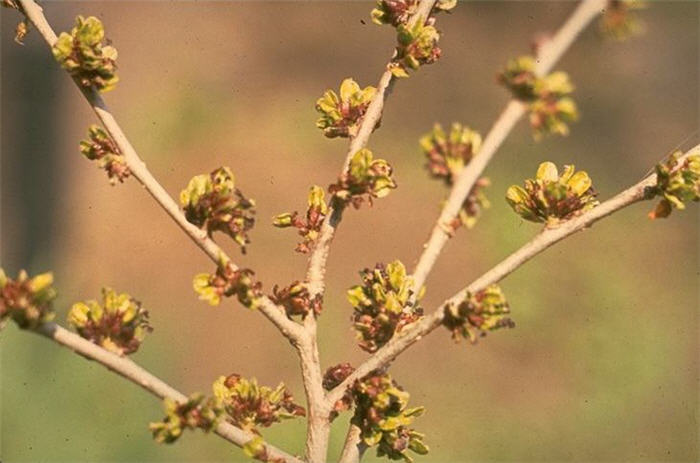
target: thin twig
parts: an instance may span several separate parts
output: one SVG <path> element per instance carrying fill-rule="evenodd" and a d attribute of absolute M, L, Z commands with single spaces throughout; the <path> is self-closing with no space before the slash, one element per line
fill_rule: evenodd
<path fill-rule="evenodd" d="M 141 387 L 152 394 L 161 399 L 169 398 L 179 403 L 185 403 L 189 398 L 128 358 L 119 356 L 105 349 L 54 323 L 46 323 L 38 327 L 35 332 L 48 338 L 72 350 L 82 356 L 95 361 Z M 237 446 L 242 447 L 256 436 L 226 422 L 220 422 L 213 432 Z M 302 463 L 302 460 L 266 443 L 265 448 L 271 459 L 279 458 L 288 463 Z"/>
<path fill-rule="evenodd" d="M 81 85 L 77 80 L 73 79 L 93 110 L 123 154 L 127 165 L 133 175 L 156 201 L 177 224 L 205 253 L 208 257 L 218 265 L 222 263 L 228 263 L 237 269 L 227 254 L 209 237 L 205 231 L 188 222 L 177 204 L 150 172 L 133 147 L 98 92 L 93 87 L 87 88 Z M 286 317 L 284 310 L 273 303 L 267 296 L 262 296 L 260 310 L 291 342 L 296 342 L 300 339 L 301 327 Z M 44 15 L 41 7 L 32 0 L 18 0 L 21 5 L 26 16 L 36 28 L 50 47 L 55 44 L 57 37 Z"/>
<path fill-rule="evenodd" d="M 338 386 L 326 395 L 330 405 L 335 403 L 355 381 L 362 378 L 371 372 L 386 365 L 406 349 L 441 325 L 444 315 L 444 308 L 449 305 L 460 303 L 468 293 L 473 293 L 484 289 L 491 284 L 496 283 L 517 269 L 526 262 L 556 243 L 581 230 L 588 228 L 597 221 L 619 210 L 644 199 L 645 189 L 656 184 L 656 174 L 653 174 L 589 211 L 562 224 L 555 228 L 546 228 L 530 241 L 466 287 L 442 303 L 435 311 L 404 331 L 396 334 L 394 338 L 361 365 Z M 691 155 L 700 155 L 700 144 L 685 153 L 680 159 L 684 159 Z"/>
<path fill-rule="evenodd" d="M 496 152 L 515 125 L 526 112 L 526 106 L 518 100 L 511 99 L 490 130 L 476 156 L 460 172 L 452 188 L 448 199 L 434 227 L 415 268 L 413 275 L 415 288 L 422 288 L 440 253 L 450 237 L 450 225 L 458 215 L 464 201 Z M 607 0 L 583 0 L 554 36 L 540 47 L 537 54 L 536 74 L 541 75 L 548 73 L 577 37 L 605 6 Z"/>

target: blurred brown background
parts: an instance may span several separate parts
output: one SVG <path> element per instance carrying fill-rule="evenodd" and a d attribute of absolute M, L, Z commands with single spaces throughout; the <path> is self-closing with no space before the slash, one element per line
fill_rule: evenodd
<path fill-rule="evenodd" d="M 632 207 L 553 248 L 503 282 L 518 328 L 490 334 L 477 345 L 454 344 L 445 330 L 435 332 L 395 362 L 393 375 L 428 412 L 414 424 L 425 433 L 432 452 L 419 461 L 694 461 L 698 458 L 698 209 L 694 205 L 664 221 L 648 221 L 649 203 Z M 100 16 L 119 54 L 120 85 L 105 98 L 151 171 L 175 197 L 191 176 L 229 164 L 243 193 L 257 200 L 259 219 L 246 257 L 224 238 L 219 239 L 241 264 L 255 269 L 267 288 L 303 277 L 306 259 L 292 251 L 298 238 L 293 231 L 273 229 L 269 220 L 277 213 L 303 208 L 310 184 L 329 185 L 339 173 L 347 142 L 325 139 L 315 126 L 314 100 L 350 75 L 362 85 L 374 85 L 395 43 L 392 29 L 371 24 L 369 2 L 47 2 L 44 10 L 56 31 L 69 30 L 76 14 Z M 303 397 L 295 354 L 264 318 L 230 301 L 215 309 L 198 300 L 191 288 L 192 276 L 213 266 L 134 181 L 111 188 L 104 173 L 81 157 L 76 146 L 95 119 L 68 77 L 59 69 L 39 35 L 32 31 L 22 48 L 12 41 L 17 12 L 2 10 L 2 266 L 13 276 L 21 267 L 36 272 L 53 269 L 60 292 L 57 321 L 63 323 L 71 302 L 97 297 L 103 284 L 132 293 L 149 307 L 155 329 L 134 358 L 183 392 L 207 391 L 216 377 L 236 371 L 271 385 L 283 380 L 301 401 Z M 518 218 L 502 199 L 507 186 L 533 175 L 539 162 L 573 163 L 589 172 L 603 200 L 641 178 L 650 167 L 698 127 L 698 2 L 656 2 L 641 14 L 648 33 L 623 44 L 602 39 L 593 24 L 556 67 L 571 73 L 582 116 L 569 137 L 533 142 L 526 123 L 521 121 L 487 170 L 494 184 L 487 192 L 493 204 L 473 231 L 462 230 L 450 243 L 429 280 L 425 304 L 429 310 L 532 237 L 539 228 Z M 527 53 L 534 34 L 556 30 L 575 6 L 572 2 L 462 2 L 452 14 L 439 16 L 444 58 L 396 85 L 370 148 L 393 163 L 400 188 L 373 207 L 347 212 L 331 253 L 325 310 L 320 322 L 323 367 L 365 358 L 353 341 L 344 289 L 359 282 L 358 269 L 398 258 L 414 265 L 446 190 L 426 176 L 416 140 L 436 122 L 462 121 L 485 134 L 509 97 L 494 78 L 508 58 Z M 147 422 L 162 418 L 161 404 L 134 385 L 47 341 L 9 326 L 2 332 L 2 461 L 246 461 L 243 453 L 219 439 L 195 431 L 169 447 L 152 442 Z M 294 453 L 303 451 L 303 421 L 282 424 L 263 432 L 270 441 Z M 341 447 L 348 415 L 334 423 L 331 461 Z"/>

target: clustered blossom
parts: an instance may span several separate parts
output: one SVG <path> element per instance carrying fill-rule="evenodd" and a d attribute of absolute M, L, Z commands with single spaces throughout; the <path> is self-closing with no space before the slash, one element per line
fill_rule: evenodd
<path fill-rule="evenodd" d="M 420 66 L 434 63 L 441 57 L 441 50 L 438 46 L 440 35 L 436 28 L 431 25 L 426 25 L 423 21 L 419 20 L 412 24 L 400 24 L 397 28 L 397 44 L 395 55 L 390 64 L 389 69 L 395 77 L 409 77 L 409 70 L 417 70 Z"/>
<path fill-rule="evenodd" d="M 262 296 L 262 283 L 253 280 L 254 272 L 249 269 L 236 269 L 230 264 L 222 264 L 218 266 L 215 274 L 201 273 L 195 276 L 193 282 L 193 288 L 201 300 L 207 301 L 210 305 L 215 306 L 220 303 L 222 296 L 230 297 L 235 295 L 240 303 L 246 307 L 252 309 L 257 308 L 259 300 Z"/>
<path fill-rule="evenodd" d="M 126 293 L 118 293 L 110 288 L 102 288 L 102 303 L 92 300 L 77 303 L 73 305 L 68 315 L 68 321 L 77 331 L 80 336 L 94 343 L 119 355 L 127 355 L 137 351 L 147 332 L 153 331 L 148 321 L 148 311 L 142 307 L 141 303 Z"/>
<path fill-rule="evenodd" d="M 361 272 L 362 284 L 354 286 L 347 291 L 347 297 L 354 310 L 353 321 L 360 347 L 367 352 L 375 352 L 386 343 L 398 332 L 404 327 L 420 319 L 423 312 L 422 308 L 410 300 L 413 295 L 413 279 L 407 275 L 405 266 L 397 260 L 386 265 L 382 264 L 377 264 L 374 269 L 366 269 Z"/>
<path fill-rule="evenodd" d="M 223 411 L 220 406 L 214 398 L 207 398 L 201 393 L 191 394 L 186 403 L 178 403 L 168 397 L 164 401 L 164 408 L 167 416 L 160 422 L 153 422 L 149 424 L 154 440 L 159 443 L 172 443 L 179 439 L 184 430 L 188 429 L 192 430 L 198 428 L 202 429 L 206 432 L 209 432 L 215 428 Z"/>
<path fill-rule="evenodd" d="M 82 155 L 89 160 L 94 160 L 98 161 L 99 167 L 107 172 L 111 184 L 114 185 L 117 181 L 122 182 L 132 173 L 126 163 L 125 158 L 116 144 L 112 139 L 103 129 L 96 125 L 91 125 L 88 131 L 88 139 L 80 141 L 80 150 Z"/>
<path fill-rule="evenodd" d="M 345 173 L 340 177 L 337 183 L 329 186 L 329 191 L 337 205 L 351 204 L 357 209 L 366 199 L 371 205 L 373 198 L 379 198 L 387 196 L 391 189 L 395 189 L 397 186 L 392 176 L 393 170 L 386 160 L 380 159 L 374 159 L 373 153 L 367 149 L 361 149 L 354 154 Z"/>
<path fill-rule="evenodd" d="M 376 87 L 368 86 L 363 89 L 351 78 L 347 78 L 341 83 L 339 95 L 332 90 L 327 90 L 322 97 L 317 100 L 316 109 L 321 115 L 317 121 L 316 126 L 323 131 L 325 136 L 330 138 L 339 137 L 352 137 L 356 135 L 363 117 L 376 93 Z M 380 125 L 378 121 L 374 129 Z"/>
<path fill-rule="evenodd" d="M 684 201 L 700 201 L 700 155 L 691 155 L 680 161 L 681 151 L 675 151 L 667 159 L 656 166 L 657 182 L 655 186 L 647 188 L 645 192 L 646 198 L 650 199 L 657 196 L 663 197 L 654 210 L 649 213 L 650 219 L 664 218 L 671 214 L 674 207 L 681 210 L 685 209 Z"/>
<path fill-rule="evenodd" d="M 367 447 L 377 447 L 377 457 L 385 456 L 392 460 L 402 459 L 408 463 L 413 461 L 408 451 L 423 455 L 427 454 L 429 449 L 423 441 L 424 435 L 409 427 L 415 418 L 425 412 L 423 407 L 407 408 L 410 394 L 402 389 L 388 374 L 375 370 L 361 380 L 355 382 L 344 397 L 334 405 L 334 414 L 351 408 L 354 403 L 355 409 L 351 422 L 361 430 L 360 438 Z M 348 364 L 340 364 L 327 370 L 324 376 L 323 385 L 326 390 L 330 390 L 339 385 L 354 369 Z"/>
<path fill-rule="evenodd" d="M 426 168 L 433 177 L 444 181 L 447 186 L 452 186 L 455 179 L 466 165 L 471 161 L 478 152 L 482 140 L 479 133 L 459 123 L 454 122 L 448 135 L 439 124 L 435 124 L 433 131 L 420 138 L 420 145 L 427 159 Z M 484 177 L 478 179 L 464 202 L 456 219 L 451 228 L 455 229 L 461 225 L 471 228 L 475 225 L 483 209 L 487 208 L 491 205 L 482 190 L 491 184 L 488 178 Z"/>
<path fill-rule="evenodd" d="M 8 278 L 3 269 L 0 268 L 0 329 L 4 326 L 8 319 L 14 320 L 21 329 L 33 329 L 44 323 L 54 319 L 52 303 L 58 294 L 52 286 L 53 282 L 53 274 L 49 272 L 37 275 L 30 279 L 26 271 L 21 270 L 16 279 Z"/>
<path fill-rule="evenodd" d="M 225 233 L 241 246 L 242 251 L 245 252 L 245 246 L 250 242 L 248 231 L 253 227 L 255 220 L 255 202 L 251 199 L 245 198 L 237 187 L 236 189 L 234 176 L 229 167 L 220 167 L 208 174 L 203 174 L 193 177 L 186 188 L 180 194 L 180 201 L 189 222 L 207 231 L 210 237 L 216 230 Z"/>
<path fill-rule="evenodd" d="M 499 76 L 499 81 L 510 90 L 515 98 L 528 104 L 530 114 L 529 118 L 535 139 L 540 139 L 543 135 L 554 134 L 567 135 L 569 131 L 568 124 L 578 119 L 577 107 L 573 99 L 568 96 L 574 89 L 567 74 L 563 72 L 554 72 L 542 77 L 535 75 L 535 59 L 530 56 L 522 56 L 508 62 L 506 69 Z"/>
<path fill-rule="evenodd" d="M 633 12 L 640 9 L 646 8 L 646 3 L 639 0 L 608 0 L 607 5 L 601 18 L 599 23 L 600 29 L 605 35 L 617 40 L 624 40 L 644 32 L 644 24 Z"/>
<path fill-rule="evenodd" d="M 543 222 L 550 226 L 554 226 L 561 222 L 581 213 L 591 209 L 599 204 L 589 176 L 585 171 L 574 172 L 574 165 L 565 166 L 563 174 L 559 175 L 557 168 L 552 162 L 545 162 L 539 165 L 535 179 L 526 179 L 524 188 L 514 185 L 508 188 L 506 195 L 506 199 L 515 212 L 525 219 L 534 222 Z"/>
<path fill-rule="evenodd" d="M 374 23 L 379 25 L 388 24 L 394 27 L 407 24 L 410 18 L 417 12 L 420 0 L 377 0 L 376 6 L 371 13 L 371 18 Z M 434 15 L 442 11 L 448 11 L 454 8 L 457 4 L 457 0 L 437 0 L 431 12 L 431 15 L 426 22 L 429 24 L 434 24 Z"/>
<path fill-rule="evenodd" d="M 485 336 L 487 331 L 491 331 L 501 328 L 511 328 L 515 326 L 514 322 L 508 317 L 510 310 L 509 305 L 500 287 L 495 284 L 473 294 L 468 293 L 462 302 L 458 304 L 451 304 L 445 307 L 443 325 L 452 332 L 452 338 L 458 342 L 462 337 L 475 343 L 479 336 Z"/>
<path fill-rule="evenodd" d="M 213 387 L 214 397 L 219 401 L 225 412 L 225 419 L 231 423 L 247 431 L 259 434 L 257 427 L 268 427 L 280 421 L 305 415 L 304 408 L 294 403 L 292 395 L 288 391 L 282 382 L 275 389 L 265 386 L 259 386 L 255 378 L 249 380 L 237 374 L 232 374 L 226 377 L 222 376 L 214 382 Z"/>
<path fill-rule="evenodd" d="M 298 234 L 304 238 L 302 242 L 298 244 L 295 250 L 302 253 L 308 253 L 313 245 L 317 238 L 328 211 L 323 189 L 315 184 L 310 190 L 308 198 L 308 206 L 305 218 L 301 218 L 297 212 L 280 214 L 273 219 L 273 225 L 280 228 L 294 227 L 298 229 Z"/>
<path fill-rule="evenodd" d="M 55 58 L 84 88 L 93 86 L 99 91 L 105 92 L 113 89 L 117 83 L 116 67 L 117 51 L 114 47 L 103 44 L 104 36 L 104 29 L 100 20 L 92 16 L 87 18 L 77 16 L 75 26 L 70 33 L 64 32 L 60 34 L 52 50 Z"/>
<path fill-rule="evenodd" d="M 290 285 L 281 289 L 276 284 L 273 289 L 273 295 L 269 297 L 274 303 L 283 307 L 288 317 L 299 316 L 304 317 L 312 312 L 316 317 L 322 312 L 322 296 L 319 294 L 312 298 L 306 284 L 296 281 Z"/>

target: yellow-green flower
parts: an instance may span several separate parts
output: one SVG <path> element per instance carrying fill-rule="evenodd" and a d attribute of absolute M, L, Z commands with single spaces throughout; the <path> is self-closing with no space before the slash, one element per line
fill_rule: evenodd
<path fill-rule="evenodd" d="M 334 200 L 343 204 L 350 203 L 357 207 L 366 200 L 371 203 L 373 198 L 381 198 L 389 194 L 389 192 L 397 186 L 392 176 L 393 170 L 386 160 L 380 159 L 374 159 L 373 153 L 367 149 L 361 149 L 353 155 L 346 173 L 341 176 L 336 184 L 330 185 L 329 190 L 333 195 Z"/>
<path fill-rule="evenodd" d="M 648 214 L 651 219 L 668 217 L 674 208 L 681 210 L 685 209 L 684 202 L 691 201 L 700 202 L 700 155 L 692 155 L 679 162 L 681 151 L 675 151 L 667 159 L 656 166 L 657 182 L 655 186 L 647 189 L 644 193 L 648 199 L 658 196 L 663 197 L 653 211 Z"/>
<path fill-rule="evenodd" d="M 80 148 L 81 154 L 89 160 L 95 160 L 99 162 L 99 167 L 107 172 L 111 184 L 115 184 L 117 181 L 123 182 L 131 173 L 123 155 L 116 144 L 108 134 L 103 129 L 96 125 L 89 126 L 88 139 L 80 141 Z"/>
<path fill-rule="evenodd" d="M 14 320 L 21 329 L 33 329 L 44 323 L 53 319 L 55 315 L 52 306 L 53 301 L 57 295 L 56 291 L 53 287 L 53 274 L 49 272 L 37 275 L 30 279 L 26 271 L 21 270 L 16 279 L 8 278 L 3 269 L 0 267 L 0 329 L 4 326 L 8 319 Z"/>
<path fill-rule="evenodd" d="M 142 307 L 141 303 L 126 293 L 118 293 L 110 288 L 102 288 L 102 304 L 94 300 L 75 303 L 68 314 L 68 321 L 77 331 L 80 336 L 102 347 L 120 355 L 126 355 L 137 351 L 147 332 L 153 331 L 148 321 L 148 311 Z"/>
<path fill-rule="evenodd" d="M 354 310 L 353 319 L 353 324 L 361 348 L 369 352 L 374 352 L 384 345 L 399 331 L 404 327 L 422 318 L 423 309 L 411 301 L 413 294 L 413 280 L 407 273 L 404 265 L 400 261 L 396 260 L 386 265 L 377 264 L 374 269 L 366 269 L 361 272 L 362 284 L 354 286 L 347 291 L 347 298 Z"/>
<path fill-rule="evenodd" d="M 510 328 L 514 327 L 514 323 L 508 316 L 510 312 L 509 305 L 500 287 L 495 284 L 473 294 L 469 293 L 460 304 L 445 306 L 443 324 L 452 334 L 452 338 L 458 341 L 462 338 L 469 339 L 472 343 L 476 342 L 479 336 L 484 336 L 486 332 L 506 327 Z"/>
<path fill-rule="evenodd" d="M 341 137 L 352 137 L 356 135 L 363 116 L 376 93 L 376 87 L 368 86 L 363 89 L 351 78 L 346 78 L 341 84 L 339 94 L 332 90 L 328 90 L 316 102 L 316 109 L 321 115 L 316 124 L 328 138 Z M 380 125 L 378 121 L 374 129 Z"/>
<path fill-rule="evenodd" d="M 578 119 L 578 111 L 574 100 L 568 96 L 575 89 L 566 73 L 559 71 L 540 77 L 535 74 L 535 59 L 531 56 L 522 56 L 508 62 L 506 68 L 499 76 L 499 81 L 510 90 L 515 98 L 524 102 L 528 107 L 530 124 L 533 129 L 533 137 L 538 140 L 549 134 L 567 135 L 569 131 L 568 124 Z"/>
<path fill-rule="evenodd" d="M 180 404 L 169 398 L 164 399 L 164 408 L 167 416 L 160 422 L 153 422 L 148 425 L 154 440 L 159 443 L 172 443 L 178 440 L 184 430 L 200 428 L 207 432 L 209 432 L 216 427 L 223 410 L 215 398 L 206 398 L 202 393 L 196 393 L 191 395 L 185 403 Z"/>
<path fill-rule="evenodd" d="M 94 86 L 98 91 L 105 92 L 113 89 L 119 80 L 116 74 L 116 67 L 117 51 L 114 47 L 103 44 L 104 36 L 104 29 L 100 20 L 92 16 L 87 18 L 78 15 L 75 26 L 70 33 L 62 32 L 58 37 L 52 49 L 55 58 L 82 86 L 87 87 Z"/>
<path fill-rule="evenodd" d="M 552 162 L 543 162 L 539 167 L 535 179 L 526 179 L 524 188 L 516 185 L 509 187 L 506 194 L 506 200 L 517 213 L 526 220 L 545 223 L 549 226 L 553 226 L 576 215 L 591 209 L 599 204 L 592 186 L 592 181 L 585 171 L 575 172 L 573 165 L 565 166 L 563 172 L 560 176 L 557 168 Z"/>
<path fill-rule="evenodd" d="M 221 376 L 212 385 L 214 396 L 222 406 L 226 414 L 226 420 L 245 430 L 257 433 L 257 427 L 268 427 L 280 421 L 305 415 L 305 410 L 294 402 L 292 396 L 287 390 L 285 385 L 281 382 L 275 389 L 265 386 L 260 386 L 255 378 L 249 379 L 244 378 L 237 374 L 232 374 L 226 377 Z"/>
<path fill-rule="evenodd" d="M 185 189 L 180 192 L 180 202 L 184 210 L 186 218 L 189 222 L 207 231 L 210 236 L 216 231 L 223 232 L 232 238 L 241 248 L 245 254 L 245 246 L 251 242 L 248 233 L 255 224 L 255 201 L 245 197 L 235 185 L 235 178 L 229 167 L 221 167 L 208 174 L 201 174 L 192 178 Z"/>

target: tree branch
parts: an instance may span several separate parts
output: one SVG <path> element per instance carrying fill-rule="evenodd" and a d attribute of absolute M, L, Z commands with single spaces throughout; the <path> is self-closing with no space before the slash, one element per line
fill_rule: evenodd
<path fill-rule="evenodd" d="M 491 284 L 496 283 L 517 269 L 526 262 L 556 243 L 573 234 L 590 226 L 599 220 L 619 210 L 644 199 L 645 188 L 656 185 L 656 174 L 651 174 L 633 186 L 578 217 L 573 218 L 555 228 L 545 228 L 529 242 L 463 289 L 442 303 L 439 308 L 402 332 L 395 334 L 394 338 L 361 365 L 338 386 L 326 395 L 330 405 L 335 403 L 355 381 L 362 378 L 371 372 L 386 365 L 413 344 L 442 324 L 445 306 L 461 302 L 468 293 L 474 293 L 484 289 Z M 700 155 L 700 145 L 697 145 L 680 157 L 681 160 L 693 155 Z"/>
<path fill-rule="evenodd" d="M 413 272 L 414 288 L 422 288 L 440 253 L 450 237 L 450 225 L 457 216 L 466 198 L 496 152 L 515 125 L 526 112 L 526 106 L 518 100 L 512 99 L 500 115 L 489 132 L 476 156 L 460 172 L 452 188 L 448 199 L 435 225 Z M 539 75 L 547 74 L 576 38 L 605 6 L 607 0 L 583 0 L 554 36 L 541 46 L 537 54 L 537 62 L 535 72 Z"/>
<path fill-rule="evenodd" d="M 105 349 L 54 323 L 46 323 L 38 327 L 35 332 L 48 338 L 72 350 L 87 359 L 96 361 L 117 374 L 136 384 L 157 397 L 161 399 L 169 398 L 179 403 L 183 403 L 189 400 L 186 396 L 126 357 L 121 357 Z M 241 448 L 256 436 L 222 420 L 215 429 L 216 434 Z M 266 443 L 265 448 L 268 454 L 272 459 L 279 458 L 288 463 L 302 463 L 302 460 Z"/>
<path fill-rule="evenodd" d="M 101 122 L 123 154 L 127 165 L 133 175 L 145 188 L 154 199 L 189 237 L 201 248 L 208 257 L 218 265 L 222 263 L 230 263 L 236 271 L 237 268 L 228 255 L 209 237 L 205 231 L 188 222 L 177 204 L 154 177 L 150 172 L 133 147 L 98 92 L 93 87 L 85 88 L 75 78 L 74 81 Z M 294 343 L 299 342 L 301 327 L 287 318 L 283 309 L 275 305 L 267 296 L 263 296 L 259 310 L 289 339 Z M 26 16 L 39 32 L 50 47 L 55 44 L 57 37 L 44 15 L 41 7 L 32 0 L 18 0 L 21 5 Z"/>

